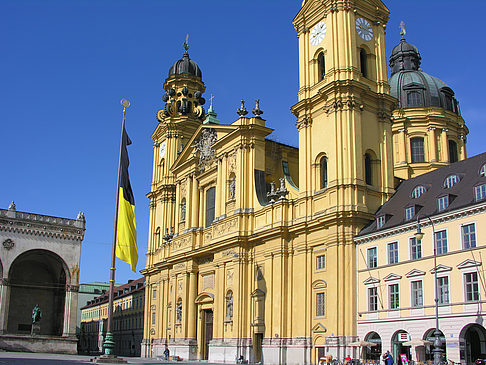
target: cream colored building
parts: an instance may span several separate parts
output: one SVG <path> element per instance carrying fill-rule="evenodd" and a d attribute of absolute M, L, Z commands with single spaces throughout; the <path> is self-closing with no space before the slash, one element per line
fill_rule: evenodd
<path fill-rule="evenodd" d="M 187 48 L 182 58 L 174 63 L 164 84 L 163 107 L 157 114 L 159 122 L 152 136 L 154 143 L 152 187 L 148 195 L 150 202 L 149 237 L 146 268 L 142 271 L 146 278 L 146 308 L 142 357 L 162 356 L 167 345 L 172 354 L 187 359 L 207 359 L 220 362 L 231 361 L 240 356 L 255 362 L 263 361 L 267 364 L 312 364 L 327 353 L 342 359 L 350 349 L 348 344 L 356 339 L 356 299 L 352 294 L 356 287 L 356 253 L 353 239 L 393 193 L 395 188 L 393 153 L 394 129 L 392 121 L 397 100 L 390 95 L 384 33 L 389 11 L 380 0 L 333 1 L 306 0 L 293 21 L 299 44 L 299 78 L 298 101 L 291 109 L 297 120 L 298 149 L 269 140 L 273 129 L 268 128 L 257 103 L 250 118 L 243 102 L 237 111 L 238 118 L 220 124 L 212 105 L 206 114 L 201 68 L 189 57 Z M 400 122 L 416 132 L 427 133 L 428 123 L 409 118 Z M 418 162 L 399 159 L 396 164 L 406 163 L 413 172 Z M 413 115 L 423 117 L 424 109 L 419 107 Z M 465 149 L 460 149 L 460 159 L 465 155 Z M 458 114 L 446 115 L 454 120 Z M 441 154 L 440 162 L 448 163 Z"/>
<path fill-rule="evenodd" d="M 437 274 L 439 309 L 439 328 L 443 335 L 444 347 L 448 360 L 469 364 L 486 352 L 486 331 L 484 327 L 484 314 L 485 273 L 482 263 L 486 248 L 485 233 L 483 229 L 486 225 L 486 153 L 479 155 L 406 181 L 399 186 L 394 196 L 378 211 L 376 220 L 355 238 L 357 268 L 358 326 L 357 333 L 360 339 L 376 343 L 380 346 L 369 348 L 364 354 L 367 359 L 372 359 L 387 350 L 391 350 L 396 360 L 401 353 L 420 361 L 431 360 L 431 345 L 409 347 L 402 344 L 410 340 L 434 341 L 433 334 L 435 328 L 434 243 L 434 231 L 437 251 Z M 418 217 L 424 237 L 420 242 L 414 237 L 417 230 Z"/>
<path fill-rule="evenodd" d="M 113 333 L 115 344 L 115 354 L 122 356 L 127 356 L 138 357 L 141 353 L 141 344 L 143 332 L 144 304 L 145 298 L 144 291 L 145 287 L 144 284 L 145 278 L 143 277 L 136 280 L 132 280 L 127 283 L 116 287 L 114 291 L 113 312 Z M 81 323 L 79 344 L 78 346 L 80 354 L 98 355 L 104 352 L 103 345 L 107 327 L 108 309 L 108 291 L 102 295 L 90 300 L 86 305 L 81 308 Z"/>

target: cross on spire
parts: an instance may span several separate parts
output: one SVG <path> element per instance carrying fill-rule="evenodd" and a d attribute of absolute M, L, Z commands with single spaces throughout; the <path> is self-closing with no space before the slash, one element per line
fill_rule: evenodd
<path fill-rule="evenodd" d="M 401 28 L 400 34 L 402 37 L 403 40 L 406 33 L 405 26 L 405 25 L 404 21 L 401 21 L 400 24 L 400 30 Z"/>
<path fill-rule="evenodd" d="M 184 43 L 183 42 L 183 47 L 185 50 L 187 52 L 189 48 L 188 40 L 189 36 L 189 34 L 186 34 L 186 39 Z"/>

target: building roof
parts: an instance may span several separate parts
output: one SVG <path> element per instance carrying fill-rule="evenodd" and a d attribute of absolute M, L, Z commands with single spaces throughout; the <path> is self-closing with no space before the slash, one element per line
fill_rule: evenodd
<path fill-rule="evenodd" d="M 395 194 L 375 212 L 377 219 L 363 229 L 357 237 L 398 226 L 421 217 L 429 217 L 482 203 L 484 200 L 476 201 L 474 191 L 475 186 L 486 184 L 486 152 L 473 157 L 457 162 L 433 171 L 402 182 L 397 188 Z M 449 196 L 449 207 L 439 212 L 438 205 L 438 199 L 444 196 Z M 405 209 L 413 206 L 415 207 L 415 214 L 410 220 L 406 221 Z M 449 188 L 444 185 L 447 179 L 455 175 L 459 181 Z M 382 227 L 377 228 L 377 221 L 380 217 L 384 217 L 385 221 Z M 414 198 L 413 191 L 419 192 L 422 186 L 425 191 L 419 196 Z M 480 173 L 484 165 L 484 174 Z"/>
<path fill-rule="evenodd" d="M 114 299 L 118 299 L 132 294 L 139 291 L 144 290 L 145 285 L 145 276 L 135 280 L 131 280 L 127 283 L 116 287 L 114 290 Z M 107 303 L 109 299 L 109 291 L 106 292 L 90 301 L 85 306 L 81 307 L 81 310 L 97 306 L 104 303 Z"/>

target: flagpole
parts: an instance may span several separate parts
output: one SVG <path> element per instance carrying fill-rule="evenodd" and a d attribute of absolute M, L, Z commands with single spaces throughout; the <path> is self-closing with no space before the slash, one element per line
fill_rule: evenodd
<path fill-rule="evenodd" d="M 114 352 L 115 342 L 113 336 L 113 302 L 114 296 L 115 274 L 116 251 L 117 231 L 118 217 L 119 199 L 121 164 L 122 145 L 123 133 L 125 125 L 126 108 L 130 107 L 130 102 L 126 99 L 122 99 L 121 104 L 123 107 L 123 114 L 120 145 L 117 180 L 116 199 L 115 215 L 112 248 L 112 254 L 110 272 L 110 279 L 108 312 L 107 329 L 104 344 L 104 356 L 115 357 Z"/>

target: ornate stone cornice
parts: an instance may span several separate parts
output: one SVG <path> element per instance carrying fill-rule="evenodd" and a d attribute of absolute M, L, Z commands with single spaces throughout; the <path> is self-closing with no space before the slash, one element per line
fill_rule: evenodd
<path fill-rule="evenodd" d="M 79 241 L 83 241 L 85 230 L 85 223 L 84 218 L 76 219 L 72 219 L 56 217 L 9 210 L 0 209 L 0 231 L 50 237 Z"/>

